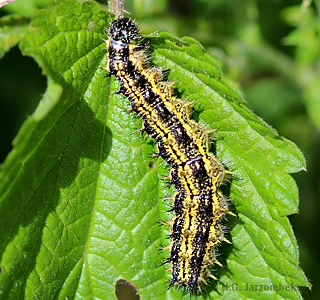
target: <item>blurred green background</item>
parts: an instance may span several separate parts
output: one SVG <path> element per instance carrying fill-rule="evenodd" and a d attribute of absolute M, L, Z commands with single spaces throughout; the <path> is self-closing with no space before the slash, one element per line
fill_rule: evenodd
<path fill-rule="evenodd" d="M 272 0 L 143 0 L 125 2 L 125 9 L 138 21 L 144 33 L 166 30 L 178 36 L 187 35 L 199 40 L 211 55 L 218 59 L 226 77 L 241 91 L 250 108 L 275 128 L 285 137 L 295 142 L 304 154 L 307 162 L 307 172 L 301 172 L 293 175 L 297 182 L 300 192 L 300 213 L 290 217 L 300 248 L 301 265 L 313 287 L 312 292 L 303 287 L 302 292 L 304 299 L 320 299 L 320 258 L 319 251 L 320 219 L 316 216 L 319 212 L 320 170 L 320 36 L 320 1 Z M 41 74 L 41 70 L 32 59 L 21 55 L 18 47 L 13 47 L 0 61 L 0 163 L 12 148 L 12 142 L 22 123 L 34 110 L 46 88 L 46 78 Z M 25 17 L 26 24 L 39 8 L 51 6 L 53 2 L 49 0 L 20 0 L 0 10 L 0 17 L 12 12 Z"/>

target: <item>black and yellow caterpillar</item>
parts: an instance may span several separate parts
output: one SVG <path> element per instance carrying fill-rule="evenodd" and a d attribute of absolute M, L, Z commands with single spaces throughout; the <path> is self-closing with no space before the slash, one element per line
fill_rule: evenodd
<path fill-rule="evenodd" d="M 172 197 L 174 216 L 169 223 L 171 241 L 169 247 L 170 256 L 166 261 L 171 264 L 172 277 L 169 286 L 177 285 L 184 287 L 191 292 L 209 276 L 213 277 L 207 268 L 212 264 L 221 265 L 215 256 L 215 247 L 225 239 L 220 223 L 228 211 L 228 204 L 219 189 L 224 180 L 226 172 L 223 165 L 209 150 L 207 132 L 202 126 L 190 118 L 190 104 L 173 96 L 172 83 L 164 82 L 162 71 L 154 67 L 149 67 L 148 60 L 144 47 L 137 43 L 140 36 L 138 26 L 129 18 L 125 17 L 114 20 L 109 29 L 109 37 L 107 41 L 108 59 L 108 65 L 104 68 L 109 72 L 109 76 L 114 75 L 120 82 L 120 92 L 130 100 L 131 110 L 143 119 L 143 126 L 142 130 L 156 141 L 159 155 L 171 166 L 170 181 L 176 187 L 176 192 Z"/>

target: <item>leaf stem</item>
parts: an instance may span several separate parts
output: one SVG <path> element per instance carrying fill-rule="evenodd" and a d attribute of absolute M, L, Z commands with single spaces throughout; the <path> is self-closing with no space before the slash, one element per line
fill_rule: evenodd
<path fill-rule="evenodd" d="M 123 17 L 124 7 L 124 0 L 109 0 L 108 5 L 110 13 L 111 12 L 118 18 L 119 18 Z"/>

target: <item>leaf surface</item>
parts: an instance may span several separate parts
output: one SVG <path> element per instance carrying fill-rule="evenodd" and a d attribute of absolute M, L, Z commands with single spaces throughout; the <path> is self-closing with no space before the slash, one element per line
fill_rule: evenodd
<path fill-rule="evenodd" d="M 21 38 L 27 33 L 29 28 L 27 26 L 29 22 L 27 19 L 12 15 L 11 15 L 0 18 L 0 58 L 2 58 L 5 54 L 7 52 L 19 42 L 20 42 Z"/>

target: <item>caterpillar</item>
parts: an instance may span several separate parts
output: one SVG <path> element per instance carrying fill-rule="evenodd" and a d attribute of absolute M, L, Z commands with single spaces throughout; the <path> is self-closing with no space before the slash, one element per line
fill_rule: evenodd
<path fill-rule="evenodd" d="M 227 201 L 219 189 L 223 182 L 226 174 L 224 166 L 209 150 L 208 135 L 204 127 L 190 118 L 191 112 L 190 103 L 174 97 L 172 83 L 163 81 L 164 71 L 158 68 L 149 66 L 149 61 L 145 50 L 146 46 L 139 44 L 140 36 L 138 26 L 129 17 L 122 17 L 113 21 L 110 26 L 106 46 L 108 53 L 108 65 L 102 68 L 108 71 L 108 76 L 115 76 L 120 83 L 120 88 L 118 92 L 128 98 L 131 106 L 130 110 L 142 118 L 143 124 L 141 131 L 145 132 L 156 141 L 159 155 L 170 165 L 171 169 L 169 175 L 170 183 L 174 185 L 176 191 L 172 197 L 172 210 L 174 214 L 172 220 L 168 222 L 171 241 L 168 248 L 170 255 L 165 261 L 170 264 L 172 278 L 169 283 L 169 288 L 175 285 L 186 288 L 191 294 L 195 289 L 200 289 L 200 283 L 206 283 L 206 277 L 214 277 L 209 270 L 211 264 L 222 265 L 216 258 L 215 249 L 223 240 L 228 242 L 222 230 L 221 221 L 228 212 Z"/>

